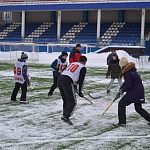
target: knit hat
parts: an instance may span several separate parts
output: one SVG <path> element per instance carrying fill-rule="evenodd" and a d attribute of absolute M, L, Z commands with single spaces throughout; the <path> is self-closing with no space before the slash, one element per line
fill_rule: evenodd
<path fill-rule="evenodd" d="M 80 56 L 79 61 L 80 62 L 84 62 L 84 64 L 87 60 L 87 57 L 85 56 Z"/>
<path fill-rule="evenodd" d="M 125 66 L 129 63 L 127 58 L 126 57 L 122 57 L 120 60 L 119 64 L 121 68 Z"/>
<path fill-rule="evenodd" d="M 27 54 L 26 54 L 23 52 L 22 51 L 21 58 L 22 59 L 27 59 L 28 58 Z"/>
<path fill-rule="evenodd" d="M 64 56 L 68 56 L 68 53 L 64 51 L 63 51 L 61 55 Z"/>
<path fill-rule="evenodd" d="M 76 47 L 81 47 L 81 44 L 76 44 Z"/>

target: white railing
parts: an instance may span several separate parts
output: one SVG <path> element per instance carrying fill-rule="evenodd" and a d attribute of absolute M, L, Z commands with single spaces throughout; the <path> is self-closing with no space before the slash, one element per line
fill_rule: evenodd
<path fill-rule="evenodd" d="M 61 2 L 66 3 L 76 3 L 85 2 L 83 3 L 95 2 L 99 3 L 102 2 L 100 3 L 115 2 L 150 2 L 150 0 L 0 0 L 0 3 L 3 4 L 13 4 L 24 3 L 22 4 L 27 3 L 63 3 Z"/>

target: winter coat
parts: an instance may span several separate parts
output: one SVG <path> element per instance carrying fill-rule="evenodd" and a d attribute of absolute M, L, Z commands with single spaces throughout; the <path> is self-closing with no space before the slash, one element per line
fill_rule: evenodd
<path fill-rule="evenodd" d="M 77 51 L 76 48 L 73 48 L 70 54 L 69 59 L 69 63 L 76 62 L 78 62 L 81 55 L 81 53 L 78 49 Z"/>
<path fill-rule="evenodd" d="M 119 78 L 121 73 L 121 69 L 119 65 L 119 61 L 118 56 L 116 60 L 111 60 L 109 66 L 108 65 L 108 70 L 106 76 L 107 77 L 111 75 L 112 80 L 113 79 L 117 79 L 116 78 L 118 79 Z"/>
<path fill-rule="evenodd" d="M 135 66 L 135 64 L 131 62 L 130 64 L 129 62 L 127 66 L 123 68 L 122 73 L 123 76 L 125 81 L 124 82 L 120 89 L 121 89 L 123 93 L 125 92 L 127 93 L 123 96 L 122 100 L 123 99 L 132 103 L 140 103 L 140 104 L 145 102 L 144 87 L 142 83 L 142 81 L 139 74 L 137 72 Z"/>
<path fill-rule="evenodd" d="M 66 62 L 66 59 L 63 59 L 61 54 L 58 58 L 57 60 L 56 58 L 53 62 L 52 61 L 51 67 L 53 70 L 53 77 L 57 77 L 56 78 L 62 73 L 57 72 L 59 71 L 59 67 L 58 60 L 59 59 L 62 63 L 64 63 L 65 66 L 64 66 L 62 71 L 66 69 L 67 65 L 68 64 L 64 62 Z"/>

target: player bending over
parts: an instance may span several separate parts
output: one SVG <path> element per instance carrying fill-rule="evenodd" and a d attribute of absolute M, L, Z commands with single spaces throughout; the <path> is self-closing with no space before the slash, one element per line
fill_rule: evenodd
<path fill-rule="evenodd" d="M 84 96 L 82 92 L 82 89 L 86 73 L 86 69 L 85 65 L 87 61 L 87 58 L 85 56 L 81 56 L 78 62 L 76 62 L 69 64 L 65 71 L 61 74 L 58 80 L 58 86 L 61 93 L 61 94 L 63 101 L 63 117 L 61 119 L 65 122 L 66 122 L 71 125 L 73 125 L 69 118 L 72 114 L 74 110 L 76 103 L 76 98 L 75 93 L 74 84 L 78 82 L 79 86 L 79 96 L 82 97 Z"/>

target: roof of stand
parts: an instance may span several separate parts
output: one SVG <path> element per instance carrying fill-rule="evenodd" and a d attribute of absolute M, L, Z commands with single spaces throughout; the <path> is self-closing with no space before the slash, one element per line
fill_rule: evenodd
<path fill-rule="evenodd" d="M 38 3 L 34 1 L 35 2 L 29 2 L 15 3 L 11 2 L 7 3 L 0 3 L 0 11 L 23 11 L 21 10 L 28 11 L 43 11 L 50 10 L 48 11 L 65 10 L 89 10 L 106 9 L 135 9 L 150 8 L 150 0 L 148 1 L 128 1 L 129 2 L 121 1 L 111 1 L 109 0 L 109 2 L 106 0 L 105 1 L 101 0 L 103 1 L 82 2 L 67 2 L 61 1 L 57 2 L 38 2 Z"/>

